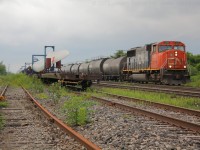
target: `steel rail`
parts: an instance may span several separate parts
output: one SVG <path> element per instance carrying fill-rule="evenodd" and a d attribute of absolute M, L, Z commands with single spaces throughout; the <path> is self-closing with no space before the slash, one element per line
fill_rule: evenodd
<path fill-rule="evenodd" d="M 73 138 L 79 142 L 83 145 L 89 150 L 100 150 L 100 148 L 91 142 L 80 134 L 75 131 L 70 127 L 68 126 L 60 120 L 54 116 L 47 110 L 36 100 L 35 99 L 24 87 L 22 87 L 25 92 L 30 98 L 30 100 L 44 112 L 44 114 L 48 116 L 48 119 L 49 117 L 51 121 L 61 128 L 66 132 Z"/>
<path fill-rule="evenodd" d="M 132 89 L 136 90 L 135 89 L 147 91 L 154 92 L 159 92 L 170 93 L 181 96 L 194 97 L 195 97 L 199 98 L 200 96 L 200 92 L 198 91 L 192 91 L 184 90 L 184 91 L 173 89 L 166 89 L 153 87 L 149 87 L 133 86 L 135 85 L 131 86 L 122 85 L 114 84 L 101 83 L 99 84 L 94 85 L 97 86 L 101 86 L 110 87 L 119 88 L 128 89 Z"/>
<path fill-rule="evenodd" d="M 126 96 L 113 94 L 105 92 L 98 91 L 96 92 L 101 93 L 112 96 L 113 97 L 122 98 L 132 102 L 139 102 L 154 106 L 161 108 L 167 109 L 171 110 L 185 113 L 194 115 L 200 117 L 200 111 L 196 110 L 189 109 L 181 107 L 179 107 L 171 105 L 160 103 L 150 101 L 136 98 L 128 97 Z"/>
<path fill-rule="evenodd" d="M 158 114 L 152 112 L 137 108 L 123 104 L 116 102 L 115 102 L 105 99 L 93 96 L 91 97 L 96 100 L 107 104 L 113 106 L 123 109 L 127 111 L 129 111 L 143 115 L 148 117 L 153 118 L 160 121 L 165 122 L 169 124 L 171 124 L 179 127 L 188 129 L 196 132 L 200 132 L 200 125 L 195 124 L 181 120 L 173 118 Z"/>
<path fill-rule="evenodd" d="M 149 88 L 148 87 L 160 88 L 165 89 L 176 89 L 187 90 L 185 91 L 189 90 L 192 91 L 196 91 L 200 92 L 200 88 L 196 87 L 186 86 L 169 85 L 157 84 L 150 83 L 146 84 L 136 83 L 126 82 L 122 82 L 106 81 L 102 81 L 99 83 L 114 84 L 129 86 L 134 86 L 145 87 Z M 127 84 L 122 84 L 125 83 Z M 96 83 L 95 81 L 94 83 Z"/>
<path fill-rule="evenodd" d="M 6 85 L 2 92 L 0 96 L 3 100 L 8 87 L 8 85 Z"/>

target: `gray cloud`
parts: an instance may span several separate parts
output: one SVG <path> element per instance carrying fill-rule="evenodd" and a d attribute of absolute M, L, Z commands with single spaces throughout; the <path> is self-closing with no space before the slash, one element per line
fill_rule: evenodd
<path fill-rule="evenodd" d="M 18 68 L 14 66 L 18 66 L 23 65 L 25 61 L 31 62 L 31 54 L 43 53 L 43 47 L 46 45 L 55 45 L 57 50 L 62 49 L 67 49 L 72 53 L 65 61 L 80 61 L 100 55 L 109 55 L 114 53 L 118 49 L 127 49 L 131 47 L 138 46 L 151 42 L 166 40 L 179 40 L 186 43 L 188 51 L 195 53 L 199 53 L 198 49 L 200 37 L 200 19 L 200 0 L 122 0 L 56 0 L 58 1 L 50 0 L 47 1 L 43 0 L 0 0 L 0 16 L 1 20 L 0 29 L 0 49 L 3 53 L 0 56 L 0 61 L 3 60 L 7 65 L 10 64 L 10 69 L 15 72 Z"/>

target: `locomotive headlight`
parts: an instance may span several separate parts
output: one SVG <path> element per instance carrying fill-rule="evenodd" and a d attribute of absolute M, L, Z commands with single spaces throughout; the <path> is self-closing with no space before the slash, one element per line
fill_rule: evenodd
<path fill-rule="evenodd" d="M 183 67 L 186 68 L 186 66 Z"/>
<path fill-rule="evenodd" d="M 169 68 L 173 67 L 171 66 L 170 64 Z"/>
<path fill-rule="evenodd" d="M 177 56 L 177 51 L 175 51 L 175 56 Z"/>

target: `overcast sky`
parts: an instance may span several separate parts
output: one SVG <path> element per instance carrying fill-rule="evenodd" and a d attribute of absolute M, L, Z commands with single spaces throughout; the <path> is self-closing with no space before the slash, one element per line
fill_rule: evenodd
<path fill-rule="evenodd" d="M 165 40 L 175 40 L 184 42 L 187 47 L 187 51 L 191 52 L 195 54 L 200 54 L 200 0 L 0 0 L 0 58 L 10 71 L 15 72 L 26 62 L 31 62 L 32 54 L 43 54 L 45 45 L 54 45 L 56 50 L 61 50 L 66 49 L 70 51 L 70 55 L 63 61 L 64 63 L 71 62 L 82 61 L 100 56 L 108 56 L 113 54 L 117 50 L 121 49 L 126 50 L 132 47 L 142 46 L 148 43 L 157 42 Z"/>

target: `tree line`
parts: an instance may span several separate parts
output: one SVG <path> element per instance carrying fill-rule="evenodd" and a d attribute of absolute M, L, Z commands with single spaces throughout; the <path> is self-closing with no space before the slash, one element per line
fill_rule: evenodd
<path fill-rule="evenodd" d="M 200 74 L 200 54 L 196 54 L 196 55 L 189 52 L 187 52 L 187 56 L 189 67 L 191 74 L 191 75 L 195 75 Z"/>

